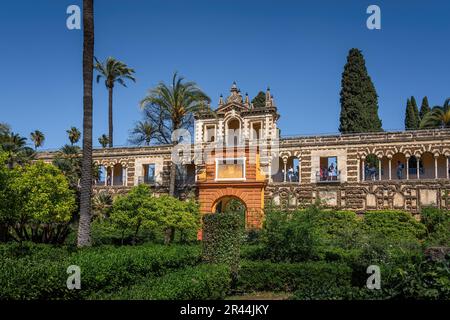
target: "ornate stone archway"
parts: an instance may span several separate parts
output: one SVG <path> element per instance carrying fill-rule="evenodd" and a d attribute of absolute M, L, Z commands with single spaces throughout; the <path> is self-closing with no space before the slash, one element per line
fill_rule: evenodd
<path fill-rule="evenodd" d="M 200 212 L 203 214 L 214 213 L 218 201 L 225 198 L 235 198 L 241 201 L 246 206 L 246 228 L 260 228 L 262 224 L 264 208 L 264 191 L 265 183 L 261 182 L 240 182 L 235 184 L 225 183 L 198 183 L 199 193 Z"/>

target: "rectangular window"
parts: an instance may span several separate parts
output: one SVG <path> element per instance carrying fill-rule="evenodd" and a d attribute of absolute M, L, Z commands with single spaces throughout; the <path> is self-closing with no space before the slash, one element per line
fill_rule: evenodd
<path fill-rule="evenodd" d="M 216 180 L 245 180 L 245 158 L 225 158 L 223 159 L 216 159 Z"/>
<path fill-rule="evenodd" d="M 335 156 L 331 156 L 329 157 L 320 157 L 320 166 L 319 171 L 317 174 L 317 178 L 318 182 L 335 181 L 339 181 L 340 172 L 338 168 L 337 157 Z"/>
<path fill-rule="evenodd" d="M 215 140 L 215 132 L 216 130 L 215 125 L 205 125 L 205 133 L 204 138 L 205 142 L 214 142 Z"/>
<path fill-rule="evenodd" d="M 155 164 L 145 164 L 143 165 L 144 171 L 144 183 L 151 184 L 155 183 Z"/>
<path fill-rule="evenodd" d="M 255 122 L 251 124 L 253 125 L 252 126 L 251 139 L 255 140 L 259 140 L 261 138 L 262 134 L 262 122 Z"/>

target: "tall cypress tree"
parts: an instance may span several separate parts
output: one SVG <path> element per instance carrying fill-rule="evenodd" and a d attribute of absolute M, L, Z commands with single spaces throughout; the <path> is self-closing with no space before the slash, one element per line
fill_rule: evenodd
<path fill-rule="evenodd" d="M 259 92 L 251 101 L 251 104 L 252 102 L 254 108 L 264 108 L 265 106 L 266 99 L 266 95 L 264 92 L 260 91 Z"/>
<path fill-rule="evenodd" d="M 349 52 L 342 76 L 340 98 L 341 105 L 340 122 L 339 130 L 343 133 L 371 132 L 378 131 L 382 131 L 382 123 L 378 115 L 378 97 L 375 88 L 367 71 L 364 58 L 360 50 L 353 48 Z"/>
<path fill-rule="evenodd" d="M 419 110 L 414 96 L 411 96 L 411 103 L 413 111 L 415 115 L 415 122 L 416 122 L 413 128 L 410 129 L 418 129 L 420 124 L 420 119 L 421 121 Z"/>
<path fill-rule="evenodd" d="M 422 120 L 429 111 L 431 111 L 431 109 L 428 102 L 427 96 L 425 96 L 422 101 L 421 107 L 420 110 L 420 119 Z"/>
<path fill-rule="evenodd" d="M 405 129 L 408 130 L 414 130 L 418 128 L 418 126 L 417 115 L 415 111 L 412 103 L 410 99 L 408 97 L 407 102 L 407 103 L 405 111 Z"/>

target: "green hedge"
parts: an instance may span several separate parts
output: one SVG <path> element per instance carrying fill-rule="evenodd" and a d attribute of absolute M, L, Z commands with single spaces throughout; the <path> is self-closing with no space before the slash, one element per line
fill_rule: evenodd
<path fill-rule="evenodd" d="M 425 226 L 414 218 L 409 212 L 394 210 L 381 210 L 379 211 L 369 211 L 364 214 L 363 225 L 364 230 L 369 233 L 377 233 L 382 234 L 385 238 L 396 239 L 409 239 L 413 238 L 418 239 L 423 239 L 426 234 Z"/>
<path fill-rule="evenodd" d="M 313 297 L 317 293 L 336 288 L 350 286 L 351 282 L 352 271 L 347 265 L 338 263 L 314 262 L 292 263 L 274 263 L 267 261 L 246 261 L 241 264 L 237 284 L 237 291 L 243 292 L 262 291 L 278 291 L 289 292 L 301 290 L 305 295 Z"/>
<path fill-rule="evenodd" d="M 268 259 L 274 262 L 297 262 L 320 259 L 320 248 L 323 246 L 324 232 L 320 226 L 319 220 L 321 213 L 318 207 L 313 206 L 305 210 L 291 212 L 285 211 L 267 211 L 261 235 L 261 241 L 262 247 L 260 259 Z"/>
<path fill-rule="evenodd" d="M 144 278 L 160 276 L 170 271 L 199 263 L 201 259 L 201 251 L 199 246 L 179 246 L 146 245 L 133 247 L 105 247 L 84 249 L 64 256 L 58 248 L 54 249 L 34 247 L 28 255 L 23 255 L 19 258 L 12 256 L 12 249 L 2 248 L 4 257 L 0 262 L 0 299 L 58 299 L 85 298 L 97 291 L 107 292 L 116 290 L 123 286 L 128 286 L 140 281 Z M 66 281 L 68 276 L 66 272 L 68 265 L 78 265 L 81 269 L 81 290 L 66 290 Z M 50 256 L 53 249 L 61 259 L 55 259 Z"/>
<path fill-rule="evenodd" d="M 102 294 L 94 295 L 90 298 L 97 299 L 146 300 L 206 300 L 223 299 L 230 289 L 231 279 L 229 267 L 224 265 L 203 264 L 194 267 L 190 267 L 173 272 L 157 278 L 150 279 L 129 288 L 125 288 L 113 294 Z"/>
<path fill-rule="evenodd" d="M 239 263 L 240 253 L 240 248 L 243 241 L 244 221 L 243 213 L 226 212 L 228 213 L 209 214 L 203 216 L 203 237 L 202 241 L 203 249 L 203 258 L 205 262 L 214 263 L 223 263 L 231 266 L 235 272 Z"/>
<path fill-rule="evenodd" d="M 450 247 L 450 211 L 433 208 L 423 208 L 421 212 L 421 221 L 425 226 L 427 230 L 427 237 L 425 242 L 427 246 L 445 246 Z"/>

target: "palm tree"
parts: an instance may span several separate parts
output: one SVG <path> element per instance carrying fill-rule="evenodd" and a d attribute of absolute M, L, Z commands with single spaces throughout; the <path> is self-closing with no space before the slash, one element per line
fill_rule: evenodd
<path fill-rule="evenodd" d="M 109 212 L 112 206 L 113 200 L 112 196 L 107 192 L 100 192 L 100 193 L 93 197 L 92 205 L 94 216 L 94 217 L 99 219 L 101 220 L 108 217 Z"/>
<path fill-rule="evenodd" d="M 81 174 L 81 169 L 82 161 L 80 156 L 81 150 L 79 146 L 68 145 L 66 144 L 57 152 L 53 160 L 53 165 L 60 169 L 62 173 L 66 176 L 72 189 L 78 190 L 79 182 Z"/>
<path fill-rule="evenodd" d="M 0 123 L 0 137 L 2 137 L 9 134 L 11 130 L 9 125 L 5 123 Z"/>
<path fill-rule="evenodd" d="M 169 86 L 161 82 L 154 88 L 150 90 L 148 95 L 140 102 L 141 108 L 143 108 L 149 121 L 157 127 L 157 137 L 160 142 L 168 143 L 173 143 L 171 135 L 175 130 L 183 128 L 187 129 L 192 126 L 192 118 L 193 114 L 199 111 L 204 110 L 210 101 L 210 98 L 199 88 L 195 82 L 183 82 L 184 78 L 180 76 L 175 72 L 172 79 L 172 84 Z M 170 173 L 170 178 L 169 195 L 174 196 L 175 192 L 176 164 L 172 162 Z"/>
<path fill-rule="evenodd" d="M 102 136 L 98 138 L 98 140 L 100 144 L 103 147 L 101 148 L 106 148 L 108 146 L 109 140 L 108 136 L 105 134 L 102 135 Z"/>
<path fill-rule="evenodd" d="M 151 141 L 154 137 L 157 129 L 154 124 L 147 120 L 143 121 L 141 121 L 137 122 L 135 127 L 132 131 L 130 137 L 129 142 L 136 145 L 140 145 L 145 144 L 143 145 L 149 146 Z"/>
<path fill-rule="evenodd" d="M 76 144 L 80 140 L 81 134 L 81 132 L 76 127 L 72 127 L 68 130 L 66 130 L 67 133 L 72 146 L 73 145 Z"/>
<path fill-rule="evenodd" d="M 78 230 L 77 245 L 79 247 L 91 246 L 91 234 L 90 230 L 91 218 L 92 185 L 93 177 L 92 152 L 92 124 L 93 102 L 92 95 L 94 48 L 94 15 L 93 0 L 83 0 L 83 137 L 82 160 L 81 185 L 80 198 L 80 214 Z"/>
<path fill-rule="evenodd" d="M 124 63 L 112 57 L 109 57 L 103 62 L 98 61 L 96 57 L 95 59 L 96 63 L 94 67 L 99 73 L 96 79 L 98 83 L 101 78 L 105 78 L 105 85 L 108 90 L 109 98 L 109 106 L 108 110 L 109 118 L 109 146 L 113 148 L 113 113 L 112 109 L 113 101 L 113 93 L 114 83 L 117 82 L 126 88 L 125 80 L 127 79 L 131 80 L 135 82 L 133 75 L 135 73 L 134 69 L 130 68 Z"/>
<path fill-rule="evenodd" d="M 44 135 L 41 131 L 37 130 L 34 130 L 36 131 L 30 133 L 30 137 L 33 142 L 34 142 L 35 150 L 37 150 L 37 148 L 42 146 L 45 140 L 45 136 Z"/>
<path fill-rule="evenodd" d="M 425 116 L 422 120 L 420 124 L 420 128 L 446 128 L 450 127 L 450 98 L 447 98 L 442 106 L 436 106 L 432 108 L 432 110 L 425 114 Z"/>
<path fill-rule="evenodd" d="M 27 138 L 21 136 L 13 132 L 9 132 L 2 136 L 0 145 L 2 150 L 7 153 L 7 160 L 8 166 L 11 170 L 16 164 L 21 165 L 26 163 L 31 160 L 34 156 L 34 150 L 31 148 L 26 146 L 26 142 Z"/>

